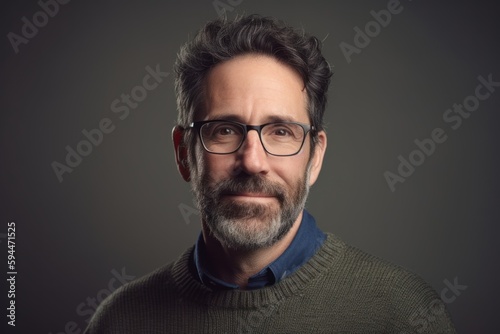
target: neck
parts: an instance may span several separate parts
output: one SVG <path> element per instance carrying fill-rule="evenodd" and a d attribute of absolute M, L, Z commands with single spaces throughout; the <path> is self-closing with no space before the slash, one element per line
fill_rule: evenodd
<path fill-rule="evenodd" d="M 206 249 L 206 256 L 207 266 L 209 270 L 214 276 L 227 282 L 238 285 L 242 289 L 246 289 L 248 283 L 248 279 L 259 272 L 275 260 L 288 248 L 296 234 L 301 222 L 303 213 L 301 212 L 294 223 L 292 227 L 285 236 L 274 244 L 268 247 L 251 250 L 240 250 L 226 247 L 210 233 L 205 223 L 202 221 L 202 231 Z"/>

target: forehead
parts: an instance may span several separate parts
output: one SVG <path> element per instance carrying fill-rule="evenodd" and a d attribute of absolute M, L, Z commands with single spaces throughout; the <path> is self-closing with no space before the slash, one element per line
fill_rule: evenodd
<path fill-rule="evenodd" d="M 236 57 L 217 65 L 209 71 L 205 80 L 204 93 L 205 99 L 201 119 L 223 119 L 230 118 L 251 124 L 255 124 L 280 119 L 293 121 L 308 122 L 309 118 L 307 112 L 307 97 L 302 78 L 294 69 L 270 56 L 249 54 Z"/>

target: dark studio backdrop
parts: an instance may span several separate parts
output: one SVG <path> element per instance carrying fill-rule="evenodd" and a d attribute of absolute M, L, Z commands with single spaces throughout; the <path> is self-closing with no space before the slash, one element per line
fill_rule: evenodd
<path fill-rule="evenodd" d="M 320 179 L 313 188 L 307 206 L 323 230 L 335 233 L 347 242 L 418 273 L 444 297 L 459 333 L 498 333 L 498 292 L 499 155 L 500 56 L 498 6 L 494 2 L 401 0 L 397 1 L 261 1 L 239 0 L 201 1 L 73 1 L 55 6 L 53 0 L 34 1 L 3 1 L 1 12 L 1 168 L 1 216 L 0 239 L 2 278 L 2 326 L 14 333 L 14 327 L 7 325 L 8 303 L 15 299 L 15 329 L 18 333 L 81 333 L 96 304 L 118 286 L 168 263 L 193 244 L 199 232 L 199 216 L 193 206 L 189 185 L 183 182 L 176 169 L 170 135 L 176 116 L 172 69 L 180 45 L 192 37 L 200 26 L 222 13 L 258 13 L 279 18 L 324 40 L 324 55 L 335 69 L 326 112 L 328 148 Z M 9 298 L 8 231 L 8 222 L 15 222 L 15 298 Z M 412 320 L 416 332 L 432 321 L 435 308 L 416 310 Z"/>

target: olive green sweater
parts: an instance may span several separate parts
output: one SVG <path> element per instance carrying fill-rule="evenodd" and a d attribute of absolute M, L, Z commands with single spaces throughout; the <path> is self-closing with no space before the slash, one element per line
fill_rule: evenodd
<path fill-rule="evenodd" d="M 203 285 L 197 280 L 192 258 L 193 248 L 189 249 L 176 261 L 119 289 L 101 304 L 94 315 L 85 333 L 89 334 L 166 333 L 209 333 L 220 334 L 229 333 L 388 333 L 402 334 L 415 333 L 456 333 L 444 305 L 431 287 L 417 276 L 399 267 L 367 254 L 344 243 L 332 234 L 327 234 L 327 239 L 315 255 L 297 271 L 275 285 L 251 291 L 237 290 L 213 290 Z"/>

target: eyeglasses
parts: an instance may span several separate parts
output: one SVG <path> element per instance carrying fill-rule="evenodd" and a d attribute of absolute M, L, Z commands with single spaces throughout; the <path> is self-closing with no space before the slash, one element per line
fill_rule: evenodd
<path fill-rule="evenodd" d="M 210 153 L 219 154 L 230 154 L 236 152 L 241 146 L 246 138 L 248 131 L 253 130 L 257 131 L 261 142 L 265 151 L 271 155 L 280 156 L 289 156 L 296 155 L 302 148 L 306 136 L 309 131 L 314 131 L 314 127 L 307 124 L 292 122 L 276 122 L 263 124 L 258 126 L 254 125 L 247 125 L 239 122 L 219 120 L 212 120 L 208 121 L 193 122 L 188 127 L 198 129 L 198 134 L 205 150 Z"/>

